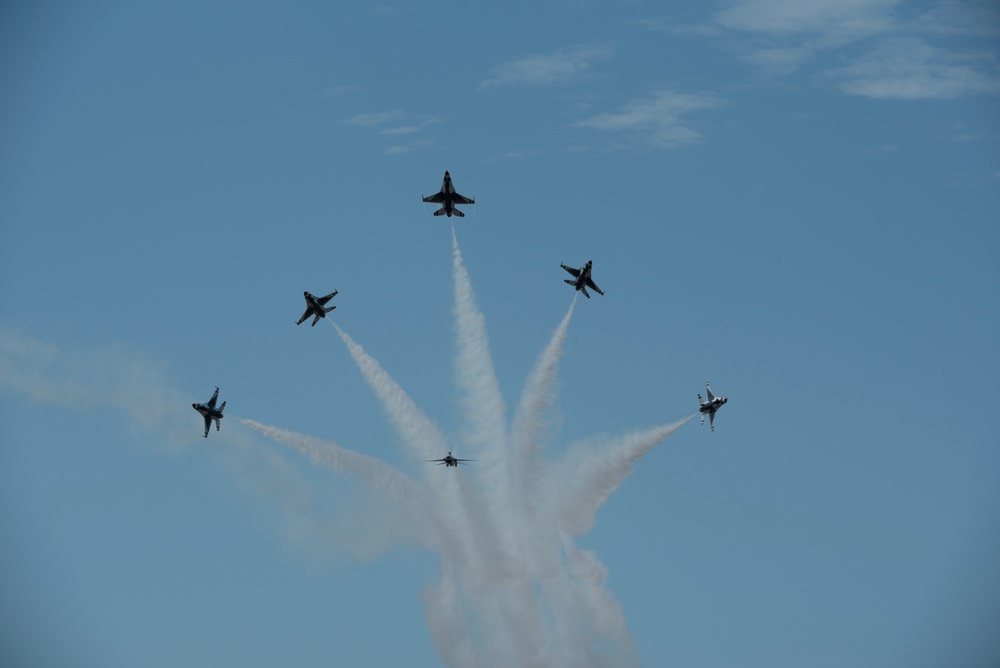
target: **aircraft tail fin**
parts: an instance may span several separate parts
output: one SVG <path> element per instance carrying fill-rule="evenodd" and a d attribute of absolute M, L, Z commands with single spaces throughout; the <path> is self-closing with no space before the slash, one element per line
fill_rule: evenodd
<path fill-rule="evenodd" d="M 325 312 L 328 313 L 335 309 L 337 307 L 335 306 L 330 306 L 332 307 L 327 307 L 325 308 Z"/>
<path fill-rule="evenodd" d="M 447 210 L 443 207 L 433 212 L 434 217 L 435 216 L 440 216 L 445 214 Z"/>
<path fill-rule="evenodd" d="M 465 217 L 465 214 L 455 207 L 452 212 L 452 214 L 458 217 Z"/>
<path fill-rule="evenodd" d="M 220 413 L 224 411 L 226 405 L 226 401 L 224 401 L 218 409 Z"/>
<path fill-rule="evenodd" d="M 571 285 L 575 285 L 575 281 L 573 280 L 568 279 L 564 279 L 564 282 Z"/>

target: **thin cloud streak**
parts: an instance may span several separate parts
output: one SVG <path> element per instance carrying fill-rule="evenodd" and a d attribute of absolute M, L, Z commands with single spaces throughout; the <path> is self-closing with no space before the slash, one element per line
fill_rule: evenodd
<path fill-rule="evenodd" d="M 628 101 L 619 112 L 605 112 L 577 122 L 574 126 L 613 132 L 627 133 L 637 144 L 651 145 L 657 148 L 670 148 L 700 140 L 703 136 L 681 118 L 693 112 L 705 110 L 720 106 L 722 102 L 717 96 L 709 94 L 688 94 L 670 90 L 661 90 L 648 97 Z"/>
<path fill-rule="evenodd" d="M 480 90 L 485 91 L 507 86 L 530 86 L 539 87 L 564 83 L 580 79 L 588 73 L 594 63 L 609 58 L 613 55 L 613 47 L 606 45 L 583 45 L 546 54 L 535 54 L 508 61 L 493 68 L 490 78 L 485 79 L 479 86 Z"/>
<path fill-rule="evenodd" d="M 995 54 L 983 52 L 972 54 L 957 54 L 928 44 L 918 39 L 896 39 L 866 54 L 850 66 L 833 71 L 832 75 L 841 80 L 840 87 L 846 93 L 881 99 L 913 100 L 918 99 L 951 99 L 970 94 L 1000 94 L 1000 67 Z"/>
<path fill-rule="evenodd" d="M 797 0 L 741 0 L 714 15 L 713 21 L 724 28 L 735 31 L 786 35 L 798 33 L 810 33 L 827 35 L 832 39 L 851 41 L 864 36 L 883 32 L 893 25 L 892 9 L 902 0 L 811 0 L 804 2 Z"/>

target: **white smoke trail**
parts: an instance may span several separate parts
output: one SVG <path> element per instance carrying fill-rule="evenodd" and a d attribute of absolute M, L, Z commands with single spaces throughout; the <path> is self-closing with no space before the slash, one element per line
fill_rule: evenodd
<path fill-rule="evenodd" d="M 487 573 L 502 574 L 510 570 L 510 565 L 503 565 L 503 559 L 493 524 L 486 519 L 490 515 L 484 510 L 477 510 L 469 492 L 462 489 L 466 482 L 462 475 L 442 475 L 441 467 L 429 467 L 425 477 L 436 497 L 433 506 L 441 531 L 441 540 L 452 559 L 459 577 L 463 583 L 479 581 L 489 577 Z M 376 394 L 400 438 L 410 451 L 423 459 L 434 459 L 451 450 L 444 435 L 379 364 L 336 323 L 332 323 L 369 385 Z"/>
<path fill-rule="evenodd" d="M 438 653 L 449 665 L 475 667 L 481 666 L 469 619 L 459 599 L 459 586 L 449 564 L 443 559 L 441 580 L 438 584 L 425 590 L 424 599 L 427 621 L 433 642 Z"/>
<path fill-rule="evenodd" d="M 428 512 L 431 507 L 426 491 L 398 469 L 383 461 L 343 447 L 338 444 L 295 432 L 267 425 L 248 419 L 230 416 L 241 423 L 277 442 L 291 447 L 306 455 L 312 461 L 337 471 L 349 474 L 359 479 L 394 502 L 414 525 L 415 532 L 427 548 L 434 549 L 438 546 L 437 530 L 433 525 L 433 516 Z"/>
<path fill-rule="evenodd" d="M 556 394 L 557 375 L 576 302 L 576 297 L 531 370 L 511 425 L 506 425 L 506 408 L 489 351 L 487 331 L 453 229 L 452 233 L 457 353 L 456 374 L 467 424 L 467 439 L 460 442 L 481 461 L 458 469 L 423 464 L 425 486 L 382 461 L 316 438 L 238 418 L 231 418 L 278 442 L 294 448 L 319 463 L 358 478 L 400 507 L 425 546 L 441 554 L 441 580 L 423 592 L 428 626 L 441 659 L 449 666 L 621 666 L 635 663 L 635 650 L 620 606 L 607 586 L 608 572 L 595 553 L 577 548 L 573 538 L 592 528 L 597 513 L 642 456 L 692 418 L 627 435 L 601 448 L 571 451 L 559 470 L 566 478 L 553 475 L 540 456 Z M 330 321 L 381 404 L 411 459 L 435 459 L 450 450 L 448 438 L 418 407 L 394 379 L 343 330 Z M 16 385 L 32 391 L 63 395 L 17 366 L 17 354 L 0 354 L 0 387 L 12 384 L 2 371 L 13 368 Z M 65 401 L 75 401 L 87 394 L 74 387 Z"/>
<path fill-rule="evenodd" d="M 455 231 L 452 226 L 453 274 L 457 340 L 456 375 L 470 429 L 467 440 L 479 453 L 475 471 L 479 484 L 477 490 L 464 489 L 461 499 L 470 509 L 470 518 L 480 526 L 495 567 L 490 573 L 489 595 L 479 600 L 488 603 L 489 608 L 481 612 L 488 616 L 492 628 L 503 628 L 511 638 L 496 637 L 489 643 L 487 660 L 494 665 L 510 664 L 512 652 L 517 666 L 545 665 L 548 661 L 545 655 L 546 637 L 542 631 L 543 623 L 531 584 L 531 569 L 527 566 L 521 520 L 513 497 L 511 462 L 506 423 L 506 407 L 491 358 L 484 316 L 478 307 L 469 275 L 465 267 Z M 478 587 L 484 583 L 466 583 Z"/>
<path fill-rule="evenodd" d="M 342 329 L 331 320 L 332 325 L 346 346 L 362 374 L 381 402 L 397 433 L 403 442 L 418 459 L 428 459 L 441 456 L 446 449 L 450 451 L 447 440 L 444 435 L 432 421 L 422 412 L 405 392 L 373 358 Z"/>
<path fill-rule="evenodd" d="M 579 535 L 591 530 L 598 510 L 631 472 L 633 464 L 650 450 L 670 436 L 683 425 L 698 414 L 693 414 L 680 420 L 644 431 L 629 434 L 610 446 L 585 452 L 578 456 L 575 469 L 569 475 L 570 483 L 556 493 L 555 506 L 561 529 L 571 535 Z"/>
<path fill-rule="evenodd" d="M 472 421 L 467 438 L 467 445 L 487 447 L 494 451 L 489 453 L 490 457 L 498 459 L 487 463 L 492 466 L 496 466 L 506 444 L 506 408 L 489 350 L 489 340 L 485 325 L 485 318 L 478 307 L 469 275 L 464 265 L 456 234 L 452 227 L 453 273 L 458 353 L 456 363 L 456 373 L 459 386 L 464 392 L 463 400 L 467 417 Z"/>
<path fill-rule="evenodd" d="M 0 393 L 11 391 L 37 402 L 79 411 L 87 411 L 99 407 L 110 407 L 128 415 L 135 426 L 158 433 L 158 446 L 168 450 L 176 450 L 195 442 L 191 437 L 190 425 L 201 420 L 189 407 L 191 402 L 186 395 L 170 386 L 163 365 L 138 352 L 117 344 L 84 351 L 66 351 L 0 326 Z"/>
<path fill-rule="evenodd" d="M 574 293 L 574 297 L 567 312 L 554 332 L 550 341 L 539 357 L 529 375 L 513 420 L 511 431 L 511 445 L 513 452 L 513 470 L 518 486 L 517 492 L 523 503 L 527 505 L 526 511 L 531 513 L 530 502 L 536 498 L 534 492 L 538 487 L 543 474 L 537 455 L 543 440 L 544 433 L 549 425 L 544 416 L 554 405 L 558 365 L 562 356 L 570 322 L 576 306 L 578 293 Z"/>

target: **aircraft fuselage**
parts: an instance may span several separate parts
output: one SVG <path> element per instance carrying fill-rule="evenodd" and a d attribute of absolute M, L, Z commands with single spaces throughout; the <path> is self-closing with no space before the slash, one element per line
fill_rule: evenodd
<path fill-rule="evenodd" d="M 305 299 L 309 308 L 321 317 L 326 317 L 325 309 L 319 302 L 315 296 L 308 292 L 305 292 Z"/>
<path fill-rule="evenodd" d="M 724 404 L 729 400 L 724 397 L 720 397 L 700 405 L 699 412 L 704 413 L 714 413 Z"/>
<path fill-rule="evenodd" d="M 441 204 L 441 208 L 435 211 L 433 215 L 438 216 L 442 215 L 464 217 L 464 213 L 460 210 L 456 208 L 456 204 L 474 204 L 476 200 L 458 194 L 451 180 L 450 173 L 446 170 L 440 191 L 436 194 L 428 197 L 424 197 L 422 201 L 432 203 Z"/>
<path fill-rule="evenodd" d="M 220 410 L 212 408 L 205 404 L 200 404 L 196 403 L 191 406 L 204 417 L 212 419 L 220 419 L 224 416 Z"/>

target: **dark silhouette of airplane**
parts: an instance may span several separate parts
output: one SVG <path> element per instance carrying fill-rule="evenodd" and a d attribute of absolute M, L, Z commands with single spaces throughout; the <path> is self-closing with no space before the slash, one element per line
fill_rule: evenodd
<path fill-rule="evenodd" d="M 315 316 L 311 325 L 314 326 L 320 318 L 325 318 L 327 314 L 336 308 L 337 306 L 325 307 L 325 304 L 331 299 L 339 293 L 335 291 L 323 297 L 317 297 L 305 290 L 304 297 L 308 306 L 302 317 L 296 322 L 297 326 L 307 319 L 311 315 Z"/>
<path fill-rule="evenodd" d="M 728 397 L 715 397 L 710 389 L 708 381 L 706 381 L 706 390 L 707 400 L 702 400 L 702 396 L 698 393 L 698 397 L 700 404 L 699 411 L 701 414 L 701 423 L 703 426 L 705 414 L 708 414 L 710 422 L 711 431 L 714 431 L 714 417 L 716 412 L 728 401 Z"/>
<path fill-rule="evenodd" d="M 432 214 L 435 216 L 447 215 L 449 218 L 453 215 L 460 217 L 464 217 L 464 213 L 455 207 L 456 204 L 475 204 L 475 199 L 466 197 L 461 195 L 456 192 L 451 180 L 450 174 L 446 170 L 440 192 L 428 197 L 423 197 L 423 202 L 442 204 L 442 208 L 437 210 Z"/>
<path fill-rule="evenodd" d="M 477 461 L 472 459 L 459 459 L 452 456 L 451 451 L 449 451 L 447 455 L 443 458 L 440 459 L 424 460 L 428 462 L 436 462 L 440 465 L 443 464 L 447 467 L 458 467 L 460 463 L 475 461 Z"/>
<path fill-rule="evenodd" d="M 585 297 L 590 298 L 590 294 L 586 291 L 588 287 L 599 294 L 604 295 L 604 293 L 594 282 L 591 277 L 592 261 L 588 261 L 581 269 L 576 269 L 563 264 L 559 265 L 565 270 L 574 276 L 574 279 L 565 279 L 566 283 L 574 286 L 577 291 L 581 291 Z"/>
<path fill-rule="evenodd" d="M 204 437 L 207 438 L 212 421 L 215 420 L 217 431 L 221 431 L 221 420 L 223 417 L 223 411 L 226 405 L 225 400 L 219 408 L 215 408 L 220 388 L 216 387 L 214 393 L 209 401 L 205 404 L 197 403 L 192 404 L 192 407 L 204 417 L 205 425 Z"/>

